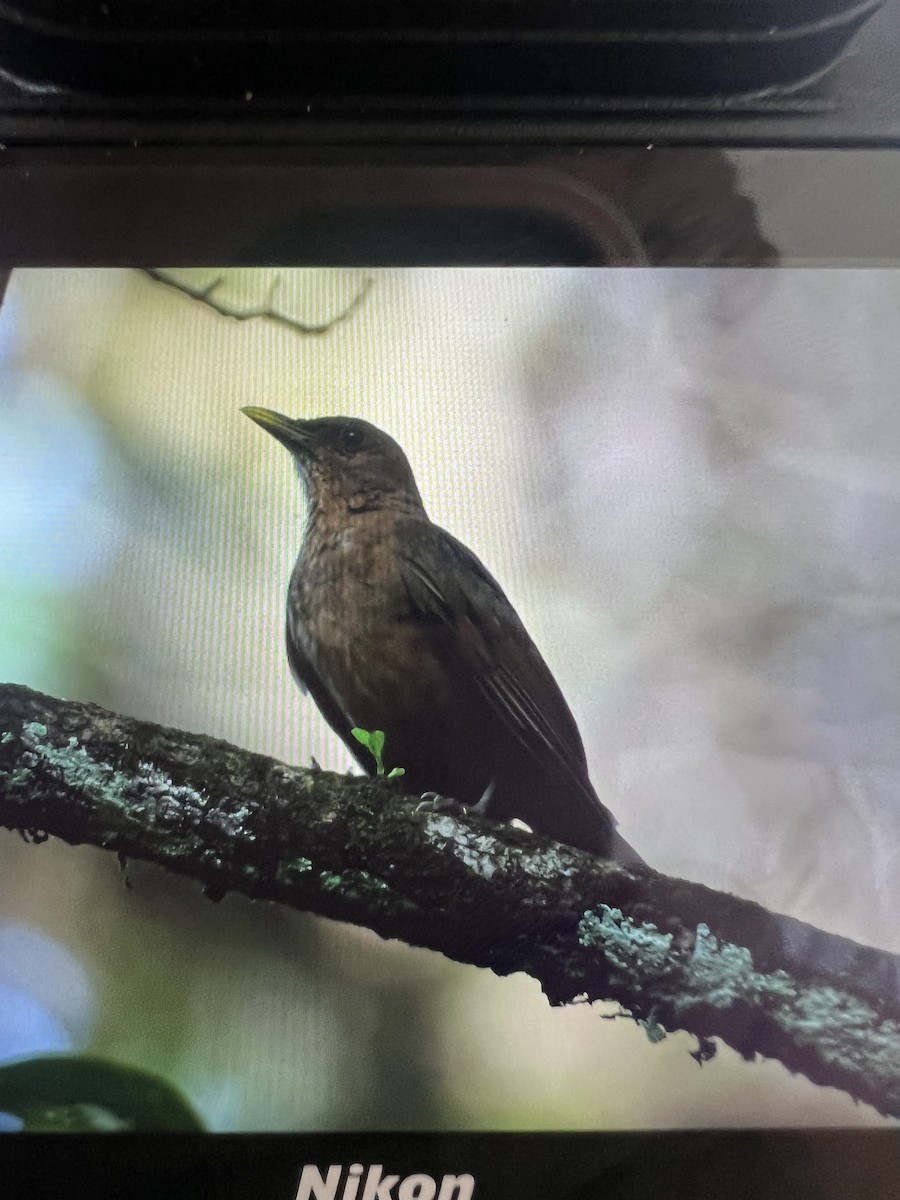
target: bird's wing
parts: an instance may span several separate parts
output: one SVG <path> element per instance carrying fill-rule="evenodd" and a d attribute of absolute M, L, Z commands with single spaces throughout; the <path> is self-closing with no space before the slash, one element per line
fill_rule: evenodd
<path fill-rule="evenodd" d="M 344 741 L 355 755 L 357 744 L 351 735 L 351 723 L 333 694 L 312 664 L 297 635 L 297 631 L 289 611 L 286 623 L 286 643 L 288 660 L 292 675 L 303 693 L 309 694 L 330 726 Z"/>
<path fill-rule="evenodd" d="M 582 741 L 573 716 L 553 676 L 498 583 L 471 551 L 441 528 L 429 522 L 408 521 L 397 532 L 402 578 L 412 607 L 421 617 L 453 630 L 455 651 L 463 656 L 479 691 L 524 749 L 536 762 L 568 783 L 590 811 L 612 823 L 612 819 L 590 786 Z"/>

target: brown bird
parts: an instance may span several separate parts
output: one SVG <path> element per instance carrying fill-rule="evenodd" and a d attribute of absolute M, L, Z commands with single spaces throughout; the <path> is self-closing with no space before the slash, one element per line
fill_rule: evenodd
<path fill-rule="evenodd" d="M 427 517 L 408 459 L 393 438 L 363 420 L 337 417 L 296 421 L 267 409 L 251 407 L 242 411 L 289 449 L 306 492 L 307 518 L 303 542 L 287 591 L 287 655 L 295 679 L 367 772 L 376 769 L 372 755 L 350 732 L 355 727 L 384 731 L 386 764 L 405 768 L 404 789 L 437 794 L 495 819 L 519 818 L 535 830 L 570 845 L 627 862 L 643 861 L 616 831 L 614 818 L 599 800 L 589 780 L 585 754 L 576 723 L 555 680 L 504 593 L 476 555 Z"/>

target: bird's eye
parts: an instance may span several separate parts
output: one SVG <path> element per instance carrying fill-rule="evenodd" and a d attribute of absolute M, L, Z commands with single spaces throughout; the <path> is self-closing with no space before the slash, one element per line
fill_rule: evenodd
<path fill-rule="evenodd" d="M 360 448 L 363 441 L 363 437 L 359 430 L 349 427 L 342 430 L 339 439 L 340 448 L 343 452 L 352 453 Z"/>

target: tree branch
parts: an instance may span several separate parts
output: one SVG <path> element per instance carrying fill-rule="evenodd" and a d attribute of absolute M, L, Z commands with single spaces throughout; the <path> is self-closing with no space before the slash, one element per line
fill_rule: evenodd
<path fill-rule="evenodd" d="M 214 898 L 232 890 L 359 925 L 504 975 L 522 970 L 539 980 L 552 1004 L 601 999 L 618 1001 L 657 1040 L 665 1030 L 685 1029 L 700 1038 L 699 1060 L 714 1052 L 709 1039 L 717 1036 L 749 1058 L 763 1053 L 819 1083 L 838 1087 L 888 1114 L 900 1116 L 900 959 L 767 911 L 758 905 L 637 867 L 627 868 L 490 821 L 422 813 L 389 782 L 292 767 L 216 740 L 122 717 L 92 705 L 59 701 L 9 684 L 0 688 L 0 822 L 37 840 L 41 831 L 74 844 L 90 843 L 200 880 Z"/>
<path fill-rule="evenodd" d="M 142 268 L 143 272 L 156 282 L 162 283 L 207 306 L 220 315 L 239 321 L 265 319 L 305 335 L 321 335 L 327 333 L 337 325 L 349 319 L 366 298 L 373 284 L 373 279 L 365 279 L 356 294 L 342 311 L 328 321 L 319 323 L 304 323 L 281 312 L 271 305 L 281 277 L 276 276 L 272 283 L 265 303 L 248 309 L 236 309 L 218 299 L 215 294 L 222 286 L 224 278 L 220 275 L 203 287 L 196 287 L 167 275 L 164 271 L 153 268 Z"/>

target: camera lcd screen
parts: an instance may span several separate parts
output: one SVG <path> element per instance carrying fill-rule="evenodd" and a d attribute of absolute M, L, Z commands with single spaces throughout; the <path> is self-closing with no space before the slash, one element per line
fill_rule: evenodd
<path fill-rule="evenodd" d="M 440 590 L 418 659 L 372 595 L 393 574 L 376 555 L 400 554 L 436 586 L 418 536 L 358 547 L 353 611 L 319 611 L 323 640 L 353 622 L 353 677 L 383 679 L 387 737 L 375 753 L 386 775 L 415 761 L 415 746 L 391 742 L 391 707 L 417 696 L 422 739 L 458 739 L 441 752 L 461 772 L 484 751 L 480 729 L 445 715 L 439 684 L 462 656 L 470 677 L 492 681 L 508 660 L 466 657 L 465 631 L 492 620 L 536 648 L 576 722 L 592 787 L 626 839 L 653 870 L 730 894 L 872 948 L 897 952 L 898 581 L 900 275 L 890 270 L 213 267 L 185 270 L 27 268 L 13 271 L 0 317 L 4 480 L 0 493 L 0 679 L 291 763 L 341 773 L 375 769 L 333 731 L 335 694 L 347 724 L 373 711 L 333 667 L 290 665 L 285 644 L 285 600 L 309 514 L 294 450 L 240 410 L 271 410 L 297 422 L 337 416 L 369 422 L 400 446 L 428 518 L 467 549 L 447 567 Z M 226 890 L 213 904 L 203 881 L 99 848 L 5 830 L 0 838 L 0 1067 L 57 1054 L 154 1078 L 209 1131 L 592 1130 L 801 1126 L 886 1127 L 890 1118 L 781 1064 L 632 1018 L 616 1002 L 551 1005 L 536 979 L 510 965 L 505 975 L 373 931 Z M 7 1106 L 7 1128 L 138 1128 L 142 1119 L 87 1094 L 75 1103 Z M 535 773 L 557 752 L 535 722 L 517 751 Z M 342 491 L 324 540 L 352 542 L 352 489 Z M 31 764 L 67 749 L 32 730 Z M 363 508 L 389 486 L 362 474 Z M 439 938 L 453 907 L 429 914 Z M 506 597 L 486 613 L 483 586 Z M 395 775 L 396 803 L 416 807 Z M 452 806 L 439 819 L 467 820 Z"/>

